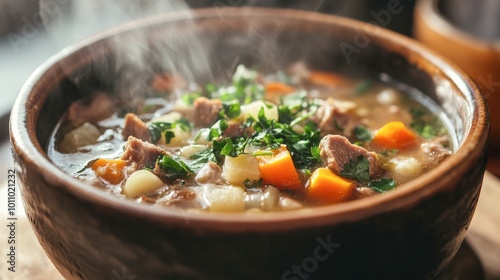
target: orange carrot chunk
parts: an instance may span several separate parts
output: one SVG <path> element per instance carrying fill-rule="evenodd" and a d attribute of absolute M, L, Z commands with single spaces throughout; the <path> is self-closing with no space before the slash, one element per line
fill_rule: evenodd
<path fill-rule="evenodd" d="M 265 100 L 277 103 L 278 102 L 279 102 L 281 96 L 291 93 L 295 91 L 293 87 L 290 86 L 283 83 L 277 82 L 270 82 L 265 84 L 265 94 L 264 96 Z"/>
<path fill-rule="evenodd" d="M 270 82 L 265 84 L 265 89 L 266 93 L 279 94 L 281 95 L 290 93 L 294 91 L 294 88 L 286 84 L 279 82 Z"/>
<path fill-rule="evenodd" d="M 152 81 L 152 87 L 157 90 L 160 91 L 168 91 L 172 90 L 176 88 L 182 88 L 186 86 L 186 82 L 180 75 L 168 73 L 162 73 L 155 75 Z"/>
<path fill-rule="evenodd" d="M 124 170 L 126 166 L 126 162 L 121 159 L 108 159 L 100 158 L 93 163 L 92 167 L 91 167 L 95 174 L 108 182 L 112 184 L 117 184 L 121 182 L 124 178 Z"/>
<path fill-rule="evenodd" d="M 373 138 L 373 143 L 382 147 L 390 149 L 399 149 L 404 148 L 411 145 L 415 143 L 416 139 L 415 133 L 405 126 L 405 124 L 399 121 L 393 121 L 386 124 L 378 130 L 375 134 Z"/>
<path fill-rule="evenodd" d="M 301 190 L 303 187 L 296 169 L 293 163 L 292 158 L 286 146 L 282 145 L 279 149 L 273 150 L 273 155 L 263 155 L 257 156 L 259 170 L 263 179 L 263 183 L 272 185 L 280 190 Z"/>
<path fill-rule="evenodd" d="M 309 181 L 307 192 L 307 197 L 312 200 L 316 202 L 325 203 L 338 203 L 347 200 L 350 196 L 355 186 L 353 182 L 349 180 L 339 176 L 331 171 L 329 168 L 317 168 L 313 173 Z"/>
<path fill-rule="evenodd" d="M 309 81 L 310 81 L 315 84 L 332 87 L 345 86 L 349 84 L 349 82 L 343 77 L 339 75 L 337 75 L 333 73 L 320 71 L 311 71 L 309 77 Z"/>

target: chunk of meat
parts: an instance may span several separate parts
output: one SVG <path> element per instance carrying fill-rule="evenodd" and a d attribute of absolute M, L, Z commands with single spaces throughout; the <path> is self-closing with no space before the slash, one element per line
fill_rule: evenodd
<path fill-rule="evenodd" d="M 348 137 L 351 137 L 353 131 L 356 126 L 360 124 L 360 122 L 355 115 L 348 112 L 354 108 L 355 108 L 355 104 L 352 102 L 338 101 L 332 98 L 329 98 L 323 102 L 316 112 L 311 118 L 312 121 L 316 123 L 318 127 L 321 131 L 322 135 L 333 134 L 342 134 Z"/>
<path fill-rule="evenodd" d="M 451 155 L 451 151 L 446 148 L 441 144 L 437 142 L 431 141 L 430 142 L 426 142 L 421 144 L 420 148 L 420 152 L 424 154 L 423 155 L 422 157 L 424 160 L 423 164 L 424 168 L 432 167 L 435 166 L 443 161 L 448 157 Z"/>
<path fill-rule="evenodd" d="M 205 97 L 200 97 L 194 100 L 194 117 L 193 121 L 196 126 L 201 127 L 205 127 L 213 125 L 217 121 L 219 114 L 223 107 L 222 102 L 218 99 L 209 99 Z"/>
<path fill-rule="evenodd" d="M 197 195 L 194 191 L 184 188 L 180 188 L 175 186 L 166 191 L 164 195 L 157 200 L 156 203 L 166 206 L 177 207 L 187 209 L 191 208 L 198 209 L 202 207 L 201 203 L 196 199 Z"/>
<path fill-rule="evenodd" d="M 206 184 L 208 183 L 219 184 L 223 182 L 222 175 L 222 168 L 215 163 L 213 162 L 209 162 L 203 166 L 199 171 L 195 178 L 195 181 L 200 184 Z"/>
<path fill-rule="evenodd" d="M 227 129 L 223 131 L 223 136 L 226 137 L 236 137 L 241 136 L 243 135 L 245 131 L 244 130 L 240 124 L 234 121 L 230 121 L 229 120 Z"/>
<path fill-rule="evenodd" d="M 144 141 L 150 141 L 151 139 L 150 133 L 147 124 L 142 121 L 138 116 L 132 113 L 129 113 L 125 115 L 124 126 L 122 133 L 122 134 L 124 138 L 128 138 L 130 136 L 140 139 Z"/>
<path fill-rule="evenodd" d="M 351 144 L 346 137 L 338 135 L 328 135 L 323 137 L 319 145 L 321 158 L 325 166 L 326 166 L 334 172 L 338 174 L 342 171 L 344 166 L 352 159 L 356 159 L 361 155 L 367 159 L 369 163 L 369 174 L 372 179 L 379 171 L 379 161 L 376 153 L 368 151 L 362 147 Z"/>
<path fill-rule="evenodd" d="M 113 113 L 113 104 L 110 98 L 106 94 L 102 93 L 99 93 L 92 97 L 91 102 L 87 104 L 81 101 L 79 101 L 72 103 L 68 110 L 67 118 L 71 121 L 77 123 L 90 122 L 94 122 L 94 123 L 111 116 Z"/>
<path fill-rule="evenodd" d="M 130 172 L 148 167 L 153 168 L 158 157 L 166 152 L 165 150 L 157 146 L 147 142 L 141 140 L 132 136 L 129 136 L 126 145 L 125 151 L 122 156 L 121 159 L 128 161 L 133 167 Z"/>

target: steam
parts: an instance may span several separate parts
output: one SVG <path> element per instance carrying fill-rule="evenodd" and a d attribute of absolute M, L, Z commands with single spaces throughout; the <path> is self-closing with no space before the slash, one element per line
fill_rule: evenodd
<path fill-rule="evenodd" d="M 215 81 L 214 77 L 229 76 L 233 69 L 215 69 L 211 55 L 213 49 L 224 45 L 216 42 L 211 45 L 199 38 L 201 25 L 193 21 L 186 20 L 179 26 L 171 25 L 162 27 L 161 36 L 155 37 L 153 43 L 148 34 L 140 31 L 131 31 L 124 36 L 114 37 L 113 41 L 115 58 L 108 61 L 101 57 L 98 45 L 95 50 L 89 50 L 88 55 L 92 56 L 97 69 L 91 70 L 112 81 L 114 90 L 128 94 L 132 98 L 141 94 L 147 87 L 154 74 L 158 72 L 171 72 L 181 75 L 190 84 L 198 82 L 200 77 L 207 81 Z M 86 37 L 111 27 L 149 17 L 173 17 L 180 13 L 187 19 L 193 18 L 188 3 L 195 6 L 212 7 L 218 11 L 220 19 L 224 20 L 224 8 L 248 6 L 273 6 L 304 9 L 304 1 L 264 0 L 200 0 L 194 1 L 172 0 L 105 0 L 40 0 L 40 10 L 47 11 L 41 15 L 48 35 L 59 48 L 70 46 Z M 234 63 L 225 63 L 233 68 L 247 57 L 253 57 L 265 62 L 269 69 L 280 64 L 278 54 L 285 56 L 286 51 L 277 51 L 280 46 L 275 39 L 280 34 L 270 34 L 265 30 L 260 30 L 249 24 L 241 30 L 241 45 L 237 53 L 226 55 L 236 57 Z M 322 0 L 309 0 L 306 8 L 315 10 L 334 6 Z M 75 85 L 85 87 L 81 77 L 72 77 Z M 70 65 L 61 65 L 71 78 Z M 341 1 L 335 8 L 343 8 L 346 1 Z M 248 38 L 253 38 L 254 45 L 248 45 Z M 238 42 L 230 42 L 237 46 Z"/>
<path fill-rule="evenodd" d="M 187 19 L 181 33 L 174 28 L 161 30 L 162 36 L 154 39 L 153 47 L 148 34 L 138 31 L 131 31 L 125 36 L 114 37 L 110 41 L 112 49 L 116 50 L 113 59 L 104 59 L 99 55 L 102 45 L 89 50 L 88 55 L 92 56 L 95 64 L 93 71 L 97 71 L 98 75 L 112 79 L 114 90 L 128 94 L 132 98 L 142 93 L 147 87 L 154 72 L 164 70 L 179 73 L 189 82 L 194 82 L 194 78 L 203 73 L 210 75 L 210 68 L 209 57 L 206 50 L 196 37 L 198 27 Z M 52 12 L 43 14 L 42 18 L 49 36 L 61 49 L 72 45 L 86 37 L 115 26 L 125 23 L 130 23 L 140 19 L 157 16 L 162 17 L 168 17 L 180 13 L 188 19 L 192 16 L 185 1 L 178 0 L 145 0 L 141 1 L 133 0 L 41 0 L 39 9 Z M 71 78 L 70 65 L 61 65 Z M 79 86 L 78 82 L 83 78 L 79 77 L 73 77 L 75 84 Z M 161 69 L 152 69 L 151 64 L 152 60 L 157 66 Z"/>

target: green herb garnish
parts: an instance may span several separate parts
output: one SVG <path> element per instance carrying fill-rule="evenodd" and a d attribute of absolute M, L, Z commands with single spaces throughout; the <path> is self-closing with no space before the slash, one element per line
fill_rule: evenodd
<path fill-rule="evenodd" d="M 372 135 L 370 131 L 365 127 L 361 125 L 359 125 L 354 128 L 354 133 L 357 139 L 363 142 L 366 142 L 372 140 Z"/>
<path fill-rule="evenodd" d="M 154 122 L 148 125 L 149 130 L 151 138 L 151 142 L 155 144 L 160 140 L 162 135 L 164 135 L 166 140 L 166 144 L 170 143 L 171 139 L 175 137 L 175 134 L 171 130 L 178 127 L 184 131 L 191 131 L 191 123 L 187 119 L 181 118 L 174 122 Z"/>
<path fill-rule="evenodd" d="M 376 191 L 380 193 L 388 191 L 395 189 L 397 184 L 396 183 L 393 179 L 387 178 L 382 178 L 380 179 L 371 181 L 368 185 L 371 188 Z"/>
<path fill-rule="evenodd" d="M 182 101 L 187 105 L 193 105 L 194 102 L 197 98 L 202 96 L 200 92 L 194 92 L 190 93 L 183 93 L 181 97 Z"/>
<path fill-rule="evenodd" d="M 356 159 L 352 159 L 344 165 L 340 174 L 342 177 L 353 179 L 361 183 L 367 183 L 370 181 L 369 174 L 369 161 L 363 155 L 359 155 Z"/>
<path fill-rule="evenodd" d="M 446 133 L 445 128 L 441 124 L 438 118 L 430 114 L 428 114 L 422 109 L 415 108 L 411 108 L 410 113 L 412 116 L 413 120 L 410 126 L 414 130 L 425 139 L 431 139 L 437 136 L 442 135 Z"/>
<path fill-rule="evenodd" d="M 187 177 L 194 172 L 182 161 L 177 161 L 167 155 L 162 155 L 164 156 L 160 156 L 157 163 L 161 170 L 165 172 L 164 176 L 168 179 L 183 179 Z"/>

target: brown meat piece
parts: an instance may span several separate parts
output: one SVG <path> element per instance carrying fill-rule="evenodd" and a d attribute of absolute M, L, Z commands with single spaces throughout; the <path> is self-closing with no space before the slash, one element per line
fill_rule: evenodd
<path fill-rule="evenodd" d="M 138 116 L 132 113 L 129 113 L 125 115 L 124 126 L 122 133 L 122 134 L 124 138 L 128 138 L 130 136 L 140 139 L 144 141 L 150 141 L 151 139 L 150 133 L 147 124 L 142 121 Z"/>
<path fill-rule="evenodd" d="M 203 166 L 199 171 L 195 178 L 195 181 L 199 184 L 204 184 L 209 183 L 218 184 L 222 183 L 222 168 L 215 163 L 213 162 L 209 162 Z"/>
<path fill-rule="evenodd" d="M 334 172 L 338 174 L 341 172 L 345 164 L 349 163 L 350 159 L 357 159 L 361 155 L 367 159 L 369 163 L 369 169 L 370 177 L 372 178 L 379 172 L 379 166 L 378 157 L 376 153 L 368 151 L 362 147 L 351 144 L 346 137 L 338 135 L 328 135 L 323 137 L 319 145 L 321 158 L 325 166 L 326 166 Z"/>
<path fill-rule="evenodd" d="M 451 151 L 447 149 L 440 144 L 441 143 L 431 141 L 431 142 L 422 143 L 420 147 L 420 151 L 424 154 L 422 158 L 426 161 L 425 162 L 424 164 L 425 168 L 431 168 L 435 166 L 443 161 L 448 157 L 451 155 Z"/>
<path fill-rule="evenodd" d="M 196 126 L 201 127 L 207 127 L 213 125 L 217 121 L 219 114 L 223 107 L 222 102 L 217 99 L 209 99 L 205 97 L 200 97 L 194 100 L 194 117 L 193 121 Z"/>
<path fill-rule="evenodd" d="M 244 130 L 239 123 L 238 123 L 234 121 L 229 121 L 228 123 L 228 127 L 227 129 L 223 131 L 223 136 L 226 137 L 236 137 L 241 136 L 244 134 Z"/>
<path fill-rule="evenodd" d="M 99 93 L 93 97 L 90 103 L 86 104 L 81 101 L 79 101 L 72 103 L 68 110 L 68 120 L 75 122 L 75 123 L 92 122 L 94 123 L 111 116 L 113 113 L 113 104 L 111 100 L 107 95 L 103 93 Z"/>
<path fill-rule="evenodd" d="M 162 154 L 167 152 L 165 150 L 157 146 L 147 142 L 145 142 L 130 135 L 126 144 L 126 148 L 121 158 L 122 159 L 131 162 L 134 166 L 134 170 L 142 169 L 145 167 L 154 167 L 157 158 Z"/>
<path fill-rule="evenodd" d="M 348 112 L 349 110 L 353 109 L 355 105 L 350 102 L 344 102 L 338 101 L 332 98 L 328 98 L 318 109 L 316 113 L 311 118 L 312 121 L 316 123 L 321 131 L 322 135 L 331 134 L 342 134 L 350 138 L 354 129 L 360 122 L 356 117 Z"/>

